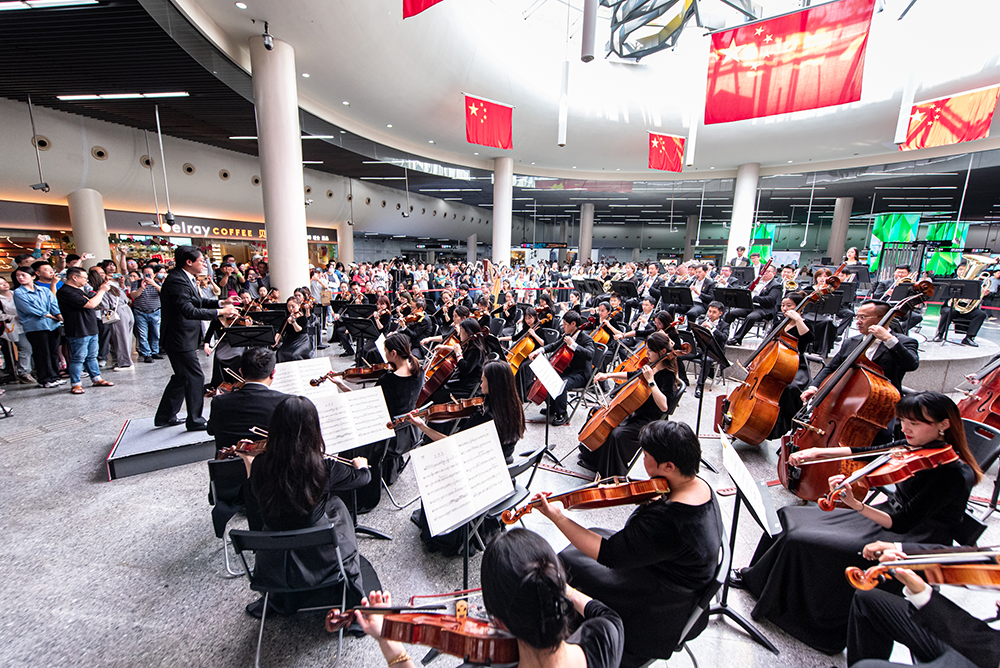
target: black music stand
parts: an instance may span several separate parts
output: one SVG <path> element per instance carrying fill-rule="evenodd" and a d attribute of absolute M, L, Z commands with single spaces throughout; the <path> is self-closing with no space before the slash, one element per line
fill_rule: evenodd
<path fill-rule="evenodd" d="M 347 318 L 361 319 L 366 318 L 377 311 L 377 306 L 369 304 L 351 304 L 346 307 L 344 315 Z"/>
<path fill-rule="evenodd" d="M 334 313 L 340 313 L 344 309 L 351 303 L 347 300 L 335 299 L 330 302 L 329 306 Z"/>
<path fill-rule="evenodd" d="M 732 268 L 732 274 L 737 280 L 737 285 L 748 285 L 755 279 L 755 272 L 753 266 L 746 266 L 742 267 L 736 267 Z"/>
<path fill-rule="evenodd" d="M 276 303 L 267 303 L 263 305 L 266 312 L 267 311 L 280 311 L 287 310 L 286 302 L 278 302 Z"/>
<path fill-rule="evenodd" d="M 282 311 L 268 310 L 253 313 L 250 317 L 254 320 L 259 322 L 273 330 L 271 339 L 267 345 L 274 346 L 274 334 L 280 332 L 288 317 L 288 313 L 282 304 Z"/>
<path fill-rule="evenodd" d="M 685 314 L 694 304 L 690 287 L 666 287 L 661 292 L 661 299 L 666 303 L 682 307 Z"/>
<path fill-rule="evenodd" d="M 960 299 L 975 300 L 981 298 L 982 290 L 982 282 L 974 280 L 949 280 L 935 283 L 935 291 L 931 300 L 943 302 L 943 306 L 948 304 L 950 299 Z M 954 314 L 953 306 L 951 312 L 947 317 L 948 321 L 943 329 L 942 346 L 949 342 L 947 337 Z"/>
<path fill-rule="evenodd" d="M 620 295 L 623 300 L 630 299 L 637 299 L 639 296 L 636 285 L 630 281 L 613 281 L 611 283 L 613 291 Z"/>
<path fill-rule="evenodd" d="M 866 265 L 850 265 L 845 268 L 844 272 L 848 274 L 856 274 L 856 279 L 850 282 L 863 285 L 871 285 L 871 277 L 869 269 Z"/>
<path fill-rule="evenodd" d="M 274 345 L 275 332 L 271 325 L 266 326 L 236 326 L 225 329 L 231 347 L 244 347 L 248 348 L 261 347 L 266 348 Z"/>
<path fill-rule="evenodd" d="M 347 329 L 348 333 L 355 342 L 355 366 L 361 367 L 362 362 L 363 350 L 366 339 L 373 341 L 378 338 L 380 334 L 372 319 L 365 317 L 353 317 L 345 316 L 341 321 Z M 348 310 L 355 308 L 365 308 L 362 306 L 351 306 Z"/>
<path fill-rule="evenodd" d="M 698 400 L 698 408 L 695 433 L 697 437 L 701 439 L 700 428 L 704 397 L 704 386 L 707 374 L 707 367 L 709 359 L 720 365 L 723 371 L 730 366 L 724 351 L 719 345 L 711 331 L 703 326 L 689 321 L 689 329 L 698 344 L 701 354 L 699 375 L 696 384 L 695 396 Z M 718 473 L 717 469 L 702 457 L 701 463 L 714 473 Z"/>
<path fill-rule="evenodd" d="M 859 284 L 858 282 L 845 282 L 840 284 L 840 287 L 833 293 L 842 295 L 841 305 L 848 305 L 848 307 L 856 301 Z"/>
<path fill-rule="evenodd" d="M 811 313 L 817 316 L 822 315 L 827 315 L 834 316 L 839 312 L 844 294 L 838 291 L 829 294 L 815 302 L 811 302 L 804 307 L 802 311 L 803 315 Z M 817 319 L 813 318 L 814 322 Z"/>
<path fill-rule="evenodd" d="M 749 311 L 753 310 L 752 298 L 752 294 L 750 290 L 738 288 L 715 288 L 715 299 L 723 303 L 727 309 L 737 308 Z"/>

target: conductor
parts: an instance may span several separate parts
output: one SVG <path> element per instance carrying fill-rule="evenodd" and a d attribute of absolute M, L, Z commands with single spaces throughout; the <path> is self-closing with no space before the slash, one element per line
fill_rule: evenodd
<path fill-rule="evenodd" d="M 197 284 L 197 277 L 205 272 L 206 267 L 203 253 L 195 246 L 181 245 L 175 251 L 175 267 L 168 274 L 161 288 L 161 348 L 167 354 L 173 373 L 163 393 L 154 420 L 155 427 L 177 425 L 183 422 L 176 416 L 184 400 L 187 407 L 186 429 L 190 431 L 205 430 L 208 422 L 202 417 L 204 399 L 204 376 L 197 353 L 201 344 L 202 329 L 199 321 L 212 319 L 217 316 L 234 316 L 239 313 L 232 299 L 218 300 L 202 299 Z"/>

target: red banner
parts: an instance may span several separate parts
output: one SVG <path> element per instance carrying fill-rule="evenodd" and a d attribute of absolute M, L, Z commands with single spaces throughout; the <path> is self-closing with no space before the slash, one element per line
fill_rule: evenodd
<path fill-rule="evenodd" d="M 510 150 L 512 146 L 512 107 L 480 99 L 466 95 L 465 100 L 467 142 L 485 146 Z"/>
<path fill-rule="evenodd" d="M 648 165 L 650 169 L 678 172 L 682 171 L 685 138 L 660 134 L 649 132 Z"/>
<path fill-rule="evenodd" d="M 982 139 L 988 137 L 1000 87 L 991 88 L 917 104 L 912 107 L 905 143 L 899 146 L 899 150 L 911 150 L 941 146 Z"/>
<path fill-rule="evenodd" d="M 403 0 L 403 18 L 406 19 L 422 12 L 434 5 L 442 1 L 443 0 Z"/>
<path fill-rule="evenodd" d="M 713 34 L 709 62 L 705 117 L 705 124 L 721 123 L 844 104 L 859 100 L 861 96 L 863 69 L 869 29 L 875 0 L 841 0 L 805 10 Z"/>

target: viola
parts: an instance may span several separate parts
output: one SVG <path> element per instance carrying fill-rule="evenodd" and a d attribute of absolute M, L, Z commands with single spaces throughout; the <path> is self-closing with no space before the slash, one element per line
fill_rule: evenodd
<path fill-rule="evenodd" d="M 723 428 L 727 434 L 751 445 L 758 445 L 769 437 L 779 416 L 779 400 L 785 389 L 794 379 L 799 367 L 798 340 L 785 330 L 791 320 L 787 315 L 780 325 L 771 331 L 747 362 L 748 375 L 745 381 L 736 386 L 723 403 Z M 818 289 L 806 297 L 796 306 L 795 311 L 800 313 L 807 304 L 816 302 L 840 286 L 839 278 L 831 277 L 824 288 Z"/>
<path fill-rule="evenodd" d="M 1000 552 L 995 548 L 952 548 L 939 552 L 932 552 L 916 555 L 908 555 L 905 559 L 883 562 L 865 570 L 855 567 L 848 567 L 844 572 L 850 584 L 857 589 L 864 591 L 874 589 L 882 579 L 892 577 L 895 568 L 902 568 L 923 572 L 925 580 L 931 584 L 942 584 L 996 588 L 1000 587 Z"/>
<path fill-rule="evenodd" d="M 818 500 L 819 507 L 825 511 L 831 511 L 836 507 L 838 498 L 846 487 L 861 483 L 863 488 L 880 487 L 900 482 L 911 477 L 918 472 L 959 460 L 958 455 L 949 444 L 942 448 L 925 448 L 913 450 L 895 449 L 879 457 L 871 463 L 846 478 L 824 497 Z"/>
<path fill-rule="evenodd" d="M 368 615 L 377 614 L 396 614 L 406 612 L 432 612 L 446 609 L 445 604 L 432 604 L 423 606 L 394 606 L 390 607 L 376 606 L 350 608 L 342 611 L 336 608 L 329 610 L 325 619 L 325 627 L 328 632 L 336 632 L 350 625 L 355 619 L 354 611 L 361 612 Z"/>
<path fill-rule="evenodd" d="M 474 397 L 465 399 L 456 400 L 450 403 L 432 405 L 425 409 L 412 412 L 386 424 L 386 429 L 396 429 L 411 421 L 413 417 L 421 418 L 427 423 L 443 423 L 468 417 L 477 411 L 485 402 L 484 397 Z"/>
<path fill-rule="evenodd" d="M 550 357 L 550 362 L 555 371 L 560 374 L 567 369 L 573 358 L 574 351 L 564 344 Z M 536 378 L 527 394 L 527 399 L 537 405 L 539 405 L 545 401 L 548 395 L 544 385 Z"/>
<path fill-rule="evenodd" d="M 377 379 L 386 373 L 392 370 L 391 365 L 381 363 L 372 365 L 364 367 L 359 367 L 349 368 L 339 372 L 331 371 L 319 378 L 309 380 L 310 386 L 315 387 L 320 385 L 324 382 L 339 377 L 343 377 L 345 381 L 357 383 L 364 382 Z"/>
<path fill-rule="evenodd" d="M 546 497 L 549 503 L 560 501 L 565 509 L 590 509 L 644 503 L 670 492 L 669 484 L 665 478 L 653 478 L 648 480 L 630 481 L 626 478 L 612 477 L 572 491 Z M 504 523 L 509 525 L 518 521 L 533 509 L 541 505 L 541 499 L 531 502 L 516 510 L 507 510 L 503 512 L 501 518 Z"/>
<path fill-rule="evenodd" d="M 869 446 L 877 433 L 886 427 L 895 414 L 895 407 L 900 398 L 899 393 L 882 372 L 881 368 L 866 356 L 866 352 L 876 340 L 870 332 L 836 371 L 831 374 L 794 418 L 795 431 L 788 437 L 783 438 L 778 465 L 778 476 L 784 486 L 799 498 L 814 501 L 828 494 L 830 477 L 841 474 L 849 475 L 863 466 L 859 462 L 848 460 L 815 464 L 805 468 L 793 467 L 788 464 L 788 457 L 794 452 L 811 448 L 844 446 L 857 449 Z M 922 281 L 913 285 L 917 293 L 899 302 L 880 320 L 879 325 L 887 328 L 893 319 L 907 312 L 932 294 L 935 286 L 929 281 Z M 862 496 L 864 483 L 857 485 L 856 496 Z"/>

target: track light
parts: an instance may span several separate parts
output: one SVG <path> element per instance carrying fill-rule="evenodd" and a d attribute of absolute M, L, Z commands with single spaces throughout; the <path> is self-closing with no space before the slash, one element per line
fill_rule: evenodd
<path fill-rule="evenodd" d="M 159 226 L 156 222 L 151 220 L 146 220 L 148 221 L 140 221 L 139 220 L 138 225 L 142 227 L 159 227 Z"/>
<path fill-rule="evenodd" d="M 43 181 L 44 182 L 37 183 L 30 186 L 33 190 L 39 190 L 43 192 L 48 193 L 50 190 L 49 184 Z"/>

